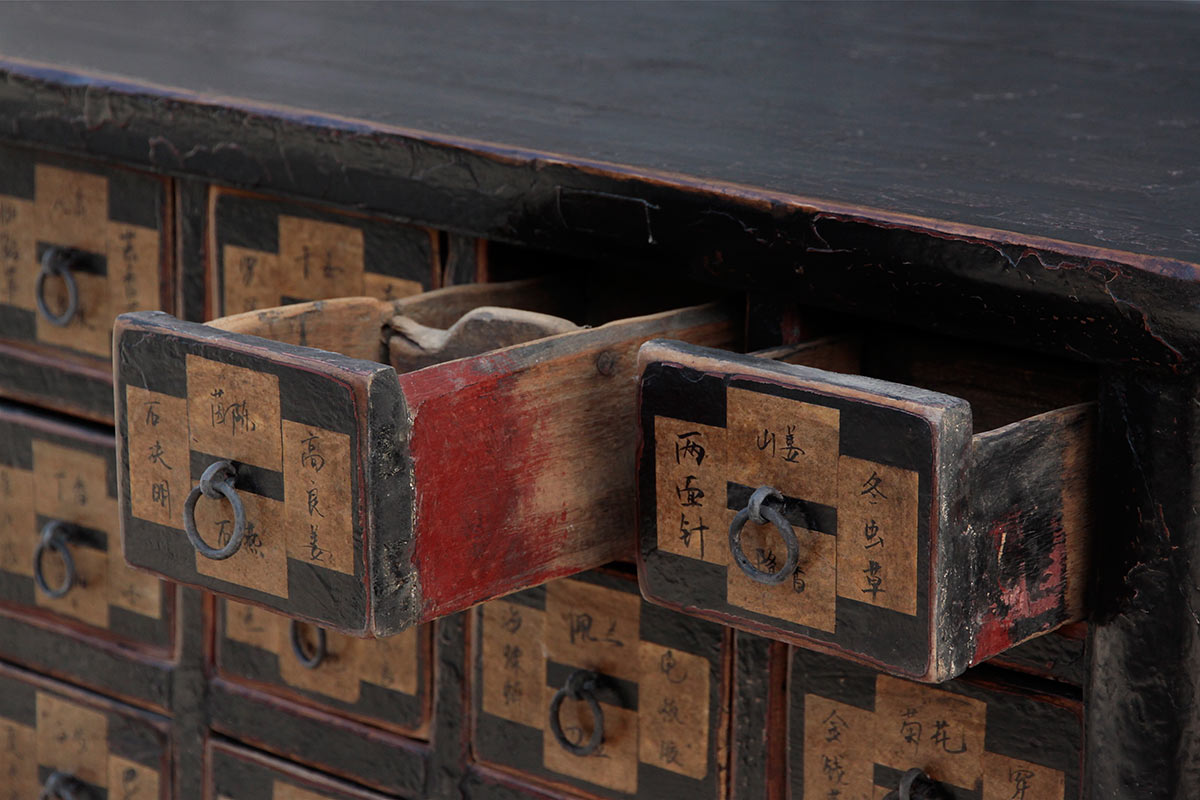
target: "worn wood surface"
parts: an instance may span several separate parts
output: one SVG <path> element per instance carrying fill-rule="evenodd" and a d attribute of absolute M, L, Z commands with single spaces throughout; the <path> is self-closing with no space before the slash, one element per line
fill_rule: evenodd
<path fill-rule="evenodd" d="M 386 796 L 326 776 L 302 767 L 217 738 L 212 738 L 207 742 L 206 753 L 209 771 L 205 778 L 205 800 L 387 800 Z"/>
<path fill-rule="evenodd" d="M 430 619 L 500 595 L 631 555 L 633 468 L 636 439 L 636 351 L 643 342 L 658 335 L 679 336 L 698 343 L 736 342 L 738 324 L 726 309 L 712 305 L 616 321 L 600 327 L 573 332 L 398 376 L 411 420 L 409 446 L 415 494 L 410 511 L 415 535 L 411 552 L 415 619 Z"/>
<path fill-rule="evenodd" d="M 234 314 L 210 321 L 209 326 L 226 331 L 256 336 L 275 341 L 336 352 L 352 358 L 388 362 L 391 331 L 413 326 L 438 330 L 452 328 L 467 312 L 482 306 L 502 306 L 534 312 L 565 313 L 572 304 L 564 302 L 561 281 L 531 279 L 499 283 L 452 286 L 395 300 L 378 297 L 345 297 L 307 302 Z"/>
<path fill-rule="evenodd" d="M 1021 684 L 992 671 L 934 686 L 913 683 L 821 654 L 794 648 L 791 655 L 788 707 L 787 779 L 792 800 L 825 800 L 830 796 L 880 798 L 897 787 L 901 775 L 915 766 L 937 781 L 952 800 L 982 799 L 1079 800 L 1083 797 L 1083 710 L 1077 694 L 1050 684 Z"/>
<path fill-rule="evenodd" d="M 109 797 L 127 797 L 131 800 L 171 800 L 174 796 L 170 775 L 171 751 L 168 742 L 168 720 L 5 665 L 0 665 L 0 776 L 4 777 L 3 789 L 14 797 L 37 797 L 51 772 L 57 770 L 70 774 L 83 785 L 83 790 Z"/>
<path fill-rule="evenodd" d="M 855 658 L 911 678 L 941 682 L 1027 638 L 1081 618 L 1091 536 L 1093 407 L 1085 405 L 1054 411 L 971 437 L 971 407 L 964 400 L 902 385 L 665 342 L 653 342 L 641 351 L 640 565 L 644 592 L 652 599 L 766 635 Z M 785 497 L 781 512 L 796 529 L 802 554 L 794 574 L 776 586 L 752 582 L 730 556 L 727 531 L 752 491 L 769 485 Z M 759 570 L 776 572 L 785 554 L 771 528 L 746 524 L 741 549 Z M 825 343 L 808 347 L 773 351 L 795 360 L 845 358 L 844 350 Z"/>

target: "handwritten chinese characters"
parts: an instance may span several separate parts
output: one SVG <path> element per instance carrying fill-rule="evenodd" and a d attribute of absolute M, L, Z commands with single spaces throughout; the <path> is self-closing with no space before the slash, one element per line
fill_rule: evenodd
<path fill-rule="evenodd" d="M 482 662 L 484 666 L 483 709 L 486 713 L 537 729 L 542 729 L 546 710 L 542 700 L 546 679 L 546 659 L 543 651 L 544 611 L 509 601 L 500 600 L 482 605 Z"/>
<path fill-rule="evenodd" d="M 283 419 L 282 426 L 288 557 L 347 574 L 354 574 L 354 552 L 351 487 L 351 444 L 347 435 Z"/>
<path fill-rule="evenodd" d="M 881 675 L 876 679 L 874 712 L 814 694 L 804 695 L 804 800 L 857 800 L 876 797 L 890 787 L 872 787 L 876 764 L 901 772 L 917 765 L 937 781 L 972 790 L 982 783 L 984 800 L 1063 800 L 1065 782 L 1061 771 L 985 751 L 988 706 L 984 701 L 962 695 Z"/>
<path fill-rule="evenodd" d="M 727 548 L 724 543 L 734 512 L 726 508 L 726 479 L 722 472 L 725 462 L 725 429 L 656 416 L 656 488 L 658 500 L 658 546 L 661 550 L 719 564 L 728 563 Z"/>
<path fill-rule="evenodd" d="M 639 760 L 696 779 L 704 778 L 708 769 L 709 689 L 709 664 L 704 658 L 643 640 L 639 645 L 641 680 L 639 684 Z"/>
<path fill-rule="evenodd" d="M 187 400 L 127 385 L 126 397 L 131 506 L 133 515 L 142 519 L 175 528 L 181 528 L 181 508 L 191 487 L 189 453 L 186 436 Z"/>
<path fill-rule="evenodd" d="M 785 495 L 827 505 L 837 505 L 836 474 L 829 469 L 839 454 L 840 412 L 836 409 L 731 387 L 727 392 L 728 466 L 726 476 L 729 480 L 755 488 L 766 483 Z"/>
<path fill-rule="evenodd" d="M 352 224 L 339 224 L 282 214 L 277 217 L 278 253 L 250 249 L 228 243 L 221 248 L 223 271 L 223 312 L 229 314 L 277 306 L 288 300 L 315 300 L 342 296 L 365 295 L 391 299 L 408 296 L 424 290 L 420 282 L 367 272 L 363 229 Z"/>
<path fill-rule="evenodd" d="M 278 376 L 187 354 L 187 414 L 185 420 L 172 420 L 172 425 L 186 424 L 190 433 L 189 447 L 193 450 L 234 461 L 278 471 L 282 465 L 279 382 Z"/>
<path fill-rule="evenodd" d="M 837 465 L 838 495 L 837 591 L 839 596 L 879 606 L 910 615 L 916 613 L 917 597 L 917 551 L 918 477 L 916 472 L 842 455 Z"/>

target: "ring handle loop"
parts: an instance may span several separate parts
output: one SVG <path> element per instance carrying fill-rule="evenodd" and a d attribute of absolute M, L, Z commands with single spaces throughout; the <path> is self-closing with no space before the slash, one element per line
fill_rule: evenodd
<path fill-rule="evenodd" d="M 42 788 L 38 800 L 83 800 L 76 792 L 80 788 L 80 782 L 71 774 L 56 770 L 50 774 Z"/>
<path fill-rule="evenodd" d="M 197 552 L 211 560 L 224 560 L 235 554 L 241 546 L 245 534 L 246 522 L 244 506 L 234 487 L 235 470 L 232 463 L 226 459 L 212 463 L 203 473 L 198 484 L 192 489 L 184 503 L 183 514 L 184 527 L 189 540 Z M 234 513 L 234 527 L 229 540 L 221 548 L 213 548 L 203 541 L 196 527 L 195 518 L 195 507 L 201 493 L 214 500 L 223 496 L 230 504 Z"/>
<path fill-rule="evenodd" d="M 736 514 L 729 527 L 729 547 L 735 561 L 744 574 L 756 582 L 769 585 L 776 585 L 784 582 L 795 572 L 799 561 L 799 543 L 792 526 L 779 510 L 767 502 L 783 502 L 783 495 L 771 487 L 764 486 L 755 490 L 746 506 Z M 786 549 L 786 556 L 783 564 L 777 571 L 769 572 L 758 569 L 744 553 L 741 542 L 742 530 L 749 519 L 758 524 L 772 523 L 783 539 Z"/>
<path fill-rule="evenodd" d="M 577 756 L 587 756 L 597 750 L 603 740 L 604 726 L 604 718 L 602 709 L 594 693 L 600 680 L 600 675 L 594 672 L 580 669 L 571 673 L 563 686 L 553 696 L 549 709 L 549 721 L 552 733 L 559 744 L 570 753 Z M 588 742 L 582 745 L 573 743 L 564 735 L 560 718 L 561 705 L 568 696 L 575 700 L 586 700 L 594 720 L 591 737 Z"/>
<path fill-rule="evenodd" d="M 290 624 L 290 639 L 293 652 L 300 665 L 308 669 L 314 669 L 322 663 L 327 653 L 326 631 L 322 628 L 316 626 L 317 636 L 317 641 L 311 654 L 305 652 L 304 645 L 300 637 L 300 624 L 298 620 L 292 620 Z"/>
<path fill-rule="evenodd" d="M 68 546 L 70 535 L 67 526 L 59 520 L 52 520 L 43 527 L 34 555 L 33 564 L 33 574 L 37 587 L 48 597 L 56 599 L 65 596 L 76 583 L 77 575 L 74 559 Z M 43 560 L 46 552 L 51 550 L 58 554 L 63 563 L 65 575 L 59 586 L 51 587 L 46 580 L 43 570 Z"/>
<path fill-rule="evenodd" d="M 48 246 L 43 253 L 35 289 L 35 299 L 39 313 L 50 323 L 60 327 L 66 327 L 77 313 L 79 305 L 78 286 L 71 270 L 72 262 L 77 259 L 78 252 L 72 249 L 55 246 Z M 46 280 L 53 275 L 62 279 L 66 285 L 68 297 L 66 309 L 60 314 L 56 314 L 51 311 L 45 297 Z"/>
<path fill-rule="evenodd" d="M 898 788 L 886 794 L 882 800 L 946 800 L 947 795 L 938 783 L 927 775 L 919 768 L 913 768 L 905 772 L 898 784 Z"/>

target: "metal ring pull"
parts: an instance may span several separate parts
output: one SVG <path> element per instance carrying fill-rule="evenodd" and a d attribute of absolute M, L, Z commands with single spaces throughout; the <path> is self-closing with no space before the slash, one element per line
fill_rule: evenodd
<path fill-rule="evenodd" d="M 39 796 L 39 800 L 82 800 L 81 796 L 75 792 L 82 787 L 78 780 L 68 773 L 56 770 L 52 772 L 46 781 Z"/>
<path fill-rule="evenodd" d="M 566 750 L 576 756 L 588 756 L 599 747 L 603 740 L 604 717 L 599 703 L 594 693 L 601 677 L 596 673 L 588 670 L 576 670 L 569 675 L 563 687 L 558 690 L 552 699 L 549 710 L 549 721 L 552 733 L 560 745 Z M 571 742 L 564 734 L 560 719 L 560 711 L 563 700 L 569 696 L 575 700 L 586 700 L 593 717 L 593 729 L 589 741 L 582 745 Z"/>
<path fill-rule="evenodd" d="M 317 641 L 311 654 L 305 652 L 304 644 L 300 637 L 300 622 L 293 619 L 290 624 L 290 637 L 292 649 L 297 659 L 302 666 L 309 669 L 315 669 L 324 659 L 327 652 L 326 633 L 323 628 L 316 627 L 317 635 Z"/>
<path fill-rule="evenodd" d="M 884 796 L 883 800 L 948 800 L 948 796 L 938 783 L 932 779 L 919 768 L 912 768 L 901 777 L 897 789 Z"/>
<path fill-rule="evenodd" d="M 69 248 L 50 246 L 45 249 L 41 261 L 41 265 L 36 284 L 35 298 L 38 310 L 47 321 L 57 326 L 63 327 L 69 324 L 77 312 L 79 304 L 78 287 L 71 270 L 72 263 L 78 260 L 79 251 Z M 54 314 L 50 309 L 45 297 L 46 279 L 53 276 L 58 277 L 66 284 L 68 298 L 66 309 L 60 314 Z"/>
<path fill-rule="evenodd" d="M 738 512 L 731 523 L 729 531 L 729 548 L 737 564 L 748 577 L 760 583 L 774 585 L 784 582 L 796 571 L 799 559 L 799 544 L 791 523 L 772 505 L 767 505 L 767 501 L 783 502 L 783 495 L 771 487 L 764 486 L 755 490 L 745 508 Z M 755 567 L 744 553 L 741 542 L 741 534 L 748 519 L 758 524 L 772 523 L 779 532 L 786 546 L 786 557 L 782 566 L 775 572 L 766 572 Z"/>
<path fill-rule="evenodd" d="M 34 555 L 33 572 L 36 586 L 50 598 L 60 598 L 66 595 L 75 584 L 77 576 L 74 560 L 68 547 L 69 533 L 67 526 L 59 520 L 52 520 L 43 527 Z M 50 587 L 43 573 L 43 557 L 49 549 L 58 554 L 63 563 L 65 575 L 63 580 L 58 587 Z"/>
<path fill-rule="evenodd" d="M 235 554 L 240 547 L 245 533 L 246 523 L 244 506 L 233 485 L 235 474 L 231 461 L 223 460 L 212 463 L 203 473 L 197 486 L 193 487 L 185 502 L 183 510 L 183 523 L 189 540 L 198 553 L 210 559 L 217 560 L 224 560 Z M 211 499 L 218 499 L 222 496 L 229 501 L 234 513 L 234 527 L 228 543 L 219 548 L 212 548 L 201 539 L 195 523 L 195 506 L 202 493 Z"/>

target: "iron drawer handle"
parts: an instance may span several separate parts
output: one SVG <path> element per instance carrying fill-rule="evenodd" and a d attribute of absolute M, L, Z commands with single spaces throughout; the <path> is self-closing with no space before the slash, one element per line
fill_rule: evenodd
<path fill-rule="evenodd" d="M 783 502 L 783 495 L 771 487 L 764 486 L 755 490 L 745 508 L 738 512 L 731 523 L 729 531 L 729 548 L 737 564 L 747 576 L 757 582 L 772 585 L 783 583 L 796 571 L 799 558 L 799 544 L 791 523 L 772 505 L 768 505 L 767 501 Z M 754 566 L 744 553 L 741 543 L 741 534 L 748 519 L 760 525 L 770 521 L 779 532 L 786 546 L 786 558 L 783 565 L 775 572 L 765 572 Z"/>
<path fill-rule="evenodd" d="M 224 560 L 235 554 L 241 546 L 245 533 L 246 523 L 244 506 L 233 485 L 235 474 L 232 462 L 225 460 L 213 463 L 204 471 L 197 486 L 193 487 L 185 502 L 183 510 L 183 521 L 188 538 L 197 552 L 211 560 Z M 234 527 L 228 543 L 219 548 L 212 548 L 201 539 L 195 523 L 195 506 L 202 493 L 211 499 L 218 499 L 223 496 L 229 501 L 234 513 Z"/>
<path fill-rule="evenodd" d="M 35 582 L 38 588 L 50 598 L 60 598 L 66 595 L 75 584 L 77 576 L 74 560 L 68 547 L 69 533 L 66 525 L 58 520 L 52 520 L 43 527 L 39 541 L 35 550 L 33 569 Z M 65 577 L 59 586 L 51 588 L 46 580 L 43 571 L 43 558 L 48 550 L 53 550 L 58 554 L 64 565 Z"/>
<path fill-rule="evenodd" d="M 78 261 L 80 253 L 75 249 L 49 245 L 45 250 L 41 259 L 41 266 L 37 279 L 35 297 L 38 310 L 47 321 L 57 326 L 63 327 L 68 325 L 77 313 L 79 304 L 78 287 L 71 270 L 72 264 Z M 45 298 L 45 289 L 46 279 L 52 276 L 57 276 L 63 280 L 67 288 L 68 300 L 66 309 L 60 314 L 55 314 L 50 310 Z"/>
<path fill-rule="evenodd" d="M 930 778 L 920 768 L 914 768 L 907 771 L 899 781 L 898 789 L 891 792 L 884 796 L 883 800 L 946 800 L 947 795 L 937 782 Z"/>
<path fill-rule="evenodd" d="M 588 756 L 599 747 L 603 740 L 604 719 L 602 710 L 594 693 L 601 677 L 596 673 L 588 670 L 576 670 L 569 675 L 563 687 L 556 692 L 549 707 L 549 721 L 552 733 L 560 745 L 566 750 L 576 756 Z M 564 734 L 560 719 L 560 711 L 563 700 L 569 696 L 575 700 L 586 700 L 593 717 L 594 723 L 591 738 L 586 744 L 580 745 L 573 743 Z"/>
<path fill-rule="evenodd" d="M 70 774 L 56 770 L 49 775 L 39 795 L 39 800 L 82 800 L 81 796 L 76 791 L 82 788 L 81 783 Z"/>
<path fill-rule="evenodd" d="M 327 651 L 326 634 L 324 628 L 316 627 L 317 635 L 317 641 L 311 654 L 306 653 L 299 633 L 300 623 L 296 620 L 292 620 L 290 624 L 290 637 L 292 649 L 297 659 L 302 666 L 309 669 L 314 669 L 324 660 Z"/>

